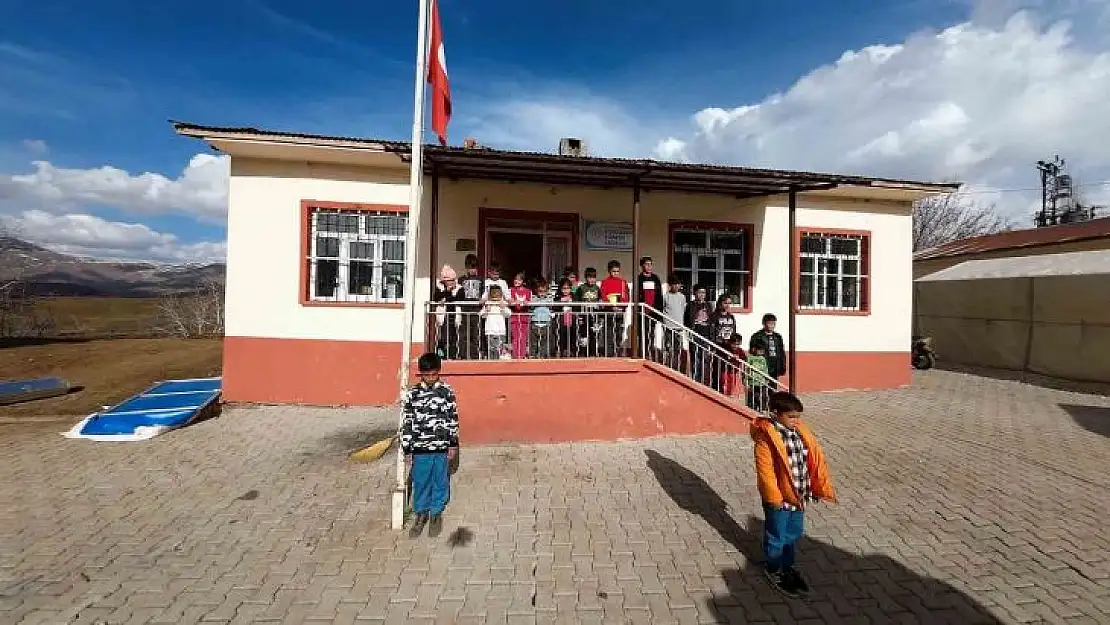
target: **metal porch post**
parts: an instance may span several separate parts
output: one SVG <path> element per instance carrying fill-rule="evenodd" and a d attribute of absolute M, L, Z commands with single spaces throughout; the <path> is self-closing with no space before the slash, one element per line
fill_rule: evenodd
<path fill-rule="evenodd" d="M 438 272 L 438 236 L 439 194 L 440 187 L 439 178 L 439 172 L 437 166 L 433 161 L 431 171 L 431 182 L 432 186 L 430 204 L 430 232 L 429 275 L 432 293 L 434 293 Z M 428 314 L 425 319 L 425 351 L 433 352 L 437 349 L 432 337 L 438 340 L 435 317 Z"/>
<path fill-rule="evenodd" d="M 629 335 L 632 357 L 637 358 L 644 356 L 640 352 L 640 345 L 639 334 L 641 330 L 641 318 L 640 311 L 635 308 L 638 303 L 635 277 L 632 282 L 630 292 L 633 309 L 631 328 Z M 640 257 L 640 221 L 641 195 L 640 180 L 638 176 L 633 181 L 633 262 L 634 266 Z M 631 268 L 634 275 L 638 275 L 638 266 Z"/>
<path fill-rule="evenodd" d="M 789 293 L 788 326 L 789 359 L 788 364 L 789 387 L 790 393 L 796 393 L 797 384 L 796 318 L 796 312 L 798 304 L 798 272 L 799 268 L 798 259 L 798 239 L 796 231 L 796 189 L 792 186 L 789 190 L 788 211 L 788 218 L 789 242 L 788 246 L 789 262 L 789 280 L 788 289 Z"/>

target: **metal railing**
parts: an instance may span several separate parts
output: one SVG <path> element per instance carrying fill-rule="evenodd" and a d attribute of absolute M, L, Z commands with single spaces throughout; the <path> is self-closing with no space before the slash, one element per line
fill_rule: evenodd
<path fill-rule="evenodd" d="M 766 413 L 770 393 L 786 389 L 776 379 L 748 362 L 745 353 L 735 354 L 647 304 L 532 301 L 518 304 L 509 303 L 497 304 L 475 302 L 427 303 L 426 313 L 429 329 L 428 346 L 446 360 L 503 360 L 632 357 L 631 338 L 635 335 L 642 357 L 669 368 L 730 399 L 762 413 Z"/>
<path fill-rule="evenodd" d="M 541 302 L 532 301 L 520 304 L 509 303 L 499 304 L 473 302 L 429 303 L 427 308 L 431 332 L 429 343 L 443 358 L 451 360 L 511 360 L 565 358 L 608 358 L 629 356 L 629 329 L 632 317 L 630 303 Z"/>
<path fill-rule="evenodd" d="M 715 391 L 760 413 L 767 413 L 770 393 L 786 389 L 778 380 L 748 362 L 746 350 L 735 354 L 663 313 L 645 304 L 640 304 L 636 313 L 638 326 L 637 338 L 644 358 L 672 369 Z"/>

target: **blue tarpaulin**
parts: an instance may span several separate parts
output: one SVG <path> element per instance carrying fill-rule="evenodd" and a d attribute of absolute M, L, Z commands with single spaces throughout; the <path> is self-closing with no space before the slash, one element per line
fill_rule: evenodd
<path fill-rule="evenodd" d="M 90 416 L 67 434 L 72 437 L 102 440 L 145 440 L 168 430 L 183 426 L 195 419 L 207 408 L 217 401 L 221 391 L 221 378 L 173 380 L 158 383 L 145 391 L 114 406 Z"/>
<path fill-rule="evenodd" d="M 8 404 L 37 399 L 63 395 L 69 392 L 70 386 L 66 380 L 56 377 L 46 377 L 42 378 L 0 382 L 0 405 Z"/>

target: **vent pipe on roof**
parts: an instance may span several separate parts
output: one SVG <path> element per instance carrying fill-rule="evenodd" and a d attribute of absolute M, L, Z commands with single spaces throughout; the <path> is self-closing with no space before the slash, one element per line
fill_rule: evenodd
<path fill-rule="evenodd" d="M 559 140 L 559 156 L 587 156 L 587 151 L 586 142 L 578 138 L 566 137 Z"/>

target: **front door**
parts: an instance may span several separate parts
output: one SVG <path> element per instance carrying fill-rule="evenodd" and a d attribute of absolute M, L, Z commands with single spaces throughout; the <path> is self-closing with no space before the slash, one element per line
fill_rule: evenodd
<path fill-rule="evenodd" d="M 529 285 L 542 275 L 550 281 L 558 280 L 562 276 L 564 269 L 575 262 L 573 226 L 577 216 L 556 213 L 557 219 L 549 219 L 529 213 L 519 218 L 510 215 L 514 211 L 498 211 L 498 217 L 483 217 L 485 228 L 485 256 L 482 260 L 486 268 L 492 261 L 499 264 L 502 277 L 511 282 L 512 277 L 519 272 L 523 272 Z"/>

